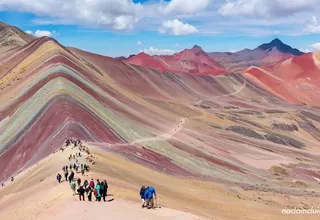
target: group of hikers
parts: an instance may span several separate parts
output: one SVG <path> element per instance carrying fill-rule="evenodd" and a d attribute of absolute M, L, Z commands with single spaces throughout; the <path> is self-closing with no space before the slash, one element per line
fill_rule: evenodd
<path fill-rule="evenodd" d="M 149 187 L 142 186 L 140 190 L 140 195 L 142 202 L 141 204 L 142 208 L 146 208 L 145 207 L 149 209 L 157 207 L 155 205 L 155 200 L 157 204 L 156 190 L 151 186 L 147 186 Z"/>
<path fill-rule="evenodd" d="M 79 168 L 81 168 L 81 172 L 84 177 L 84 173 L 87 172 L 89 172 L 90 167 L 88 166 L 90 165 L 84 164 L 80 164 L 78 161 L 77 159 L 76 162 L 74 164 L 70 164 L 69 167 L 70 170 L 74 169 L 78 174 Z M 66 167 L 63 167 L 63 171 L 66 172 L 68 171 L 68 166 L 64 166 Z M 72 157 L 72 155 L 69 156 Z"/>
<path fill-rule="evenodd" d="M 68 146 L 72 144 L 74 144 L 74 147 L 78 147 L 77 146 L 82 144 L 81 140 L 79 139 L 72 138 L 68 138 L 66 141 L 66 146 Z"/>
<path fill-rule="evenodd" d="M 14 177 L 11 177 L 11 182 L 15 181 L 14 180 Z M 0 185 L 3 187 L 6 185 L 3 183 Z"/>
<path fill-rule="evenodd" d="M 72 144 L 73 144 L 73 147 L 71 148 L 78 147 L 79 147 L 80 151 L 85 150 L 85 147 L 80 139 L 70 138 L 66 140 L 66 147 L 67 147 Z"/>
<path fill-rule="evenodd" d="M 70 138 L 66 140 L 66 147 L 70 146 L 71 144 L 75 145 L 71 148 L 78 147 L 80 151 L 75 154 L 70 154 L 68 158 L 70 162 L 72 159 L 75 160 L 75 163 L 68 166 L 63 166 L 62 170 L 63 170 L 65 176 L 65 180 L 68 181 L 70 186 L 73 191 L 73 195 L 79 195 L 79 201 L 85 201 L 85 193 L 88 201 L 92 201 L 92 193 L 95 197 L 95 201 L 101 201 L 101 199 L 106 202 L 106 198 L 107 194 L 108 184 L 106 180 L 100 182 L 98 178 L 96 184 L 92 178 L 90 183 L 86 180 L 81 184 L 82 180 L 78 177 L 75 181 L 75 174 L 73 171 L 74 169 L 77 173 L 80 167 L 81 167 L 82 176 L 84 176 L 85 172 L 89 172 L 90 168 L 87 164 L 79 164 L 78 159 L 76 158 L 82 157 L 81 151 L 86 151 L 90 155 L 88 148 L 85 147 L 80 139 Z M 57 179 L 60 184 L 62 178 L 61 174 L 59 172 L 57 175 Z M 71 172 L 69 176 L 68 168 Z"/>
<path fill-rule="evenodd" d="M 92 178 L 90 182 L 86 180 L 81 184 L 82 182 L 80 178 L 75 179 L 75 174 L 73 171 L 74 169 L 77 173 L 79 168 L 78 157 L 82 157 L 81 152 L 79 152 L 74 155 L 70 154 L 68 158 L 70 160 L 76 160 L 74 164 L 70 164 L 69 166 L 63 166 L 64 173 L 66 182 L 68 181 L 70 186 L 73 191 L 73 195 L 79 195 L 79 201 L 85 201 L 87 196 L 88 201 L 92 201 L 92 193 L 95 197 L 95 201 L 100 202 L 102 199 L 105 203 L 108 200 L 106 200 L 108 189 L 108 184 L 106 180 L 102 181 L 101 182 L 98 178 L 96 184 Z M 151 186 L 145 187 L 147 186 L 142 186 L 140 190 L 140 196 L 142 202 L 140 207 L 149 209 L 157 207 L 157 203 L 156 190 Z M 79 151 L 87 151 L 88 154 L 90 154 L 88 149 L 83 146 L 81 140 L 72 138 L 66 140 L 66 147 L 74 143 L 74 147 L 79 147 Z M 81 164 L 81 172 L 83 177 L 85 172 L 88 172 L 90 168 L 85 164 Z M 58 182 L 60 183 L 63 177 L 58 173 L 57 178 Z M 68 168 L 71 171 L 69 176 Z"/>
<path fill-rule="evenodd" d="M 96 184 L 92 178 L 90 182 L 90 183 L 86 180 L 84 181 L 82 185 L 81 184 L 81 179 L 79 178 L 75 181 L 74 177 L 74 173 L 72 170 L 71 173 L 69 177 L 69 184 L 71 188 L 73 191 L 73 195 L 79 195 L 79 200 L 81 201 L 85 201 L 85 193 L 89 201 L 92 201 L 92 195 L 93 193 L 96 199 L 95 201 L 99 201 L 100 202 L 102 198 L 105 203 L 106 201 L 107 192 L 108 188 L 108 184 L 106 180 L 100 182 L 98 178 L 97 182 Z M 60 184 L 62 176 L 58 172 L 57 179 Z"/>
<path fill-rule="evenodd" d="M 78 147 L 80 151 L 85 151 L 88 155 L 90 154 L 89 150 L 83 143 L 80 139 L 70 138 L 66 140 L 66 147 L 67 147 L 72 144 L 73 144 L 73 145 L 72 149 L 76 147 Z M 71 156 L 73 155 L 70 155 L 69 160 L 73 159 L 71 158 L 75 159 L 75 156 L 81 157 L 82 156 L 80 152 L 78 154 Z"/>
<path fill-rule="evenodd" d="M 74 178 L 74 170 L 77 174 L 79 172 L 79 168 L 81 168 L 81 172 L 82 176 L 85 176 L 85 172 L 89 172 L 90 168 L 89 165 L 85 164 L 80 164 L 77 158 L 80 157 L 82 157 L 81 152 L 77 152 L 76 154 L 70 154 L 68 158 L 70 162 L 72 158 L 74 160 L 76 161 L 72 164 L 63 166 L 62 169 L 64 173 L 65 181 L 69 181 L 70 186 Z M 71 138 L 66 140 L 66 146 L 71 145 L 69 144 L 74 143 L 76 147 L 77 143 L 78 144 L 81 144 L 81 140 L 76 140 Z M 59 183 L 62 181 L 62 177 L 60 173 L 57 174 L 57 179 Z M 79 150 L 82 151 L 84 147 L 79 145 Z M 69 171 L 70 169 L 70 173 L 69 175 Z"/>
<path fill-rule="evenodd" d="M 81 180 L 79 177 L 77 181 L 77 185 L 78 187 L 77 192 L 79 196 L 79 200 L 82 201 L 82 200 L 85 201 L 85 192 L 89 201 L 92 201 L 92 193 L 94 194 L 96 201 L 100 202 L 101 200 L 102 198 L 105 203 L 108 189 L 108 184 L 106 180 L 100 182 L 98 178 L 96 185 L 95 183 L 92 178 L 90 182 L 90 184 L 86 179 L 83 184 L 82 186 L 81 184 Z M 74 191 L 75 193 L 75 185 L 71 185 L 71 187 Z"/>
<path fill-rule="evenodd" d="M 65 181 L 68 181 L 68 179 L 70 184 L 74 177 L 74 173 L 73 170 L 74 170 L 78 173 L 79 168 L 80 167 L 81 167 L 81 173 L 83 177 L 85 174 L 85 172 L 89 172 L 90 167 L 88 165 L 84 164 L 80 164 L 80 166 L 79 166 L 79 163 L 77 161 L 76 163 L 64 166 L 63 167 L 62 169 L 64 173 Z M 59 183 L 61 182 L 62 178 L 61 174 L 59 172 L 57 175 L 57 179 Z M 69 171 L 67 170 L 70 170 L 70 174 L 69 176 Z"/>

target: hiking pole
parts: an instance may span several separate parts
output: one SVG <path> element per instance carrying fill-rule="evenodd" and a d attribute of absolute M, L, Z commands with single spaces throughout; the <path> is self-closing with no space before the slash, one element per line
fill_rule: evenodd
<path fill-rule="evenodd" d="M 155 205 L 156 209 L 158 206 L 157 197 L 155 197 L 156 207 Z"/>

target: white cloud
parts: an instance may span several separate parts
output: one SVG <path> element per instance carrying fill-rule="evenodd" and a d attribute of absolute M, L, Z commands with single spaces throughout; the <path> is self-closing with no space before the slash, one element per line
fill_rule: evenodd
<path fill-rule="evenodd" d="M 299 50 L 305 53 L 308 53 L 318 51 L 320 51 L 320 43 L 315 43 L 313 44 L 312 44 L 308 46 L 306 47 L 308 48 L 302 48 Z"/>
<path fill-rule="evenodd" d="M 134 25 L 133 27 L 133 22 L 134 18 L 131 16 L 125 15 L 121 15 L 116 17 L 115 16 L 113 23 L 112 28 L 116 30 L 129 30 L 133 29 Z"/>
<path fill-rule="evenodd" d="M 4 10 L 33 13 L 35 17 L 32 22 L 43 25 L 51 24 L 74 25 L 78 25 L 92 29 L 110 31 L 109 29 L 120 31 L 132 30 L 143 31 L 157 31 L 164 21 L 173 21 L 177 20 L 184 31 L 179 31 L 180 28 L 171 28 L 161 27 L 160 31 L 166 33 L 170 33 L 178 35 L 193 33 L 208 35 L 225 33 L 227 34 L 240 35 L 249 30 L 267 27 L 270 34 L 278 34 L 278 32 L 272 33 L 271 30 L 281 30 L 281 34 L 286 33 L 302 33 L 306 34 L 313 33 L 319 33 L 319 24 L 310 23 L 306 28 L 305 23 L 303 18 L 307 18 L 311 15 L 317 15 L 320 11 L 319 6 L 320 0 L 206 0 L 149 0 L 140 2 L 132 0 L 85 0 L 81 1 L 77 0 L 10 0 L 0 0 L 0 12 Z M 195 26 L 187 27 L 182 24 L 198 24 Z M 240 27 L 244 31 L 238 31 Z M 226 16 L 221 19 L 221 15 Z"/>
<path fill-rule="evenodd" d="M 129 30 L 133 28 L 135 23 L 141 18 L 140 14 L 143 14 L 143 5 L 139 3 L 135 3 L 131 0 L 87 0 L 83 1 L 75 0 L 35 0 L 31 1 L 21 0 L 0 0 L 0 10 L 16 10 L 22 12 L 30 12 L 42 18 L 37 18 L 37 22 L 51 23 L 70 24 L 78 24 L 90 26 L 96 26 L 109 27 L 116 30 Z"/>
<path fill-rule="evenodd" d="M 251 14 L 254 12 L 255 8 L 255 4 L 257 4 L 257 1 L 255 0 L 247 0 L 249 1 L 243 0 L 239 0 L 237 1 L 226 1 L 226 3 L 222 5 L 220 9 L 219 8 L 219 13 L 224 16 L 236 15 L 247 14 L 245 15 Z"/>
<path fill-rule="evenodd" d="M 179 43 L 175 43 L 177 44 L 172 45 L 177 47 L 181 45 Z"/>
<path fill-rule="evenodd" d="M 190 14 L 198 12 L 203 10 L 207 8 L 213 1 L 214 0 L 172 0 L 165 6 L 164 11 L 164 12 L 169 13 L 173 12 L 177 13 L 181 13 Z"/>
<path fill-rule="evenodd" d="M 54 31 L 50 32 L 52 31 L 42 30 L 38 30 L 33 33 L 32 31 L 28 30 L 27 30 L 24 32 L 32 35 L 33 35 L 38 38 L 46 36 L 49 37 L 59 36 L 59 33 L 58 33 Z"/>
<path fill-rule="evenodd" d="M 176 51 L 169 49 L 159 49 L 151 47 L 147 48 L 143 50 L 140 50 L 140 52 L 142 52 L 146 53 L 150 55 L 171 55 L 175 53 L 176 53 Z"/>
<path fill-rule="evenodd" d="M 270 16 L 281 17 L 287 17 L 300 12 L 305 11 L 311 10 L 319 4 L 320 0 L 289 0 L 291 1 L 285 0 L 226 0 L 224 4 L 220 7 L 219 12 L 221 15 L 226 16 L 244 15 L 258 17 L 262 17 L 269 18 Z"/>
<path fill-rule="evenodd" d="M 25 33 L 32 35 L 33 35 L 33 32 L 29 30 L 26 30 Z"/>
<path fill-rule="evenodd" d="M 193 34 L 198 32 L 198 29 L 194 26 L 187 23 L 184 23 L 178 20 L 179 19 L 175 19 L 173 20 L 169 20 L 163 21 L 162 25 L 159 29 L 159 32 L 162 33 L 166 33 L 168 32 L 174 35 L 186 35 Z"/>
<path fill-rule="evenodd" d="M 311 45 L 311 48 L 315 51 L 319 51 L 320 49 L 320 43 L 315 43 Z"/>
<path fill-rule="evenodd" d="M 229 52 L 234 53 L 240 51 L 239 49 L 230 49 Z"/>
<path fill-rule="evenodd" d="M 311 20 L 309 21 L 308 22 L 304 30 L 304 32 L 313 34 L 316 33 L 320 33 L 320 23 L 319 25 L 318 20 L 316 16 L 312 16 Z"/>
<path fill-rule="evenodd" d="M 299 50 L 305 53 L 310 53 L 312 51 L 310 49 L 306 48 L 300 48 Z"/>
<path fill-rule="evenodd" d="M 136 45 L 142 45 L 142 41 L 137 41 Z"/>
<path fill-rule="evenodd" d="M 39 37 L 37 38 L 45 36 L 50 37 L 54 36 L 53 35 L 50 31 L 41 30 L 37 30 L 34 34 L 34 36 Z"/>

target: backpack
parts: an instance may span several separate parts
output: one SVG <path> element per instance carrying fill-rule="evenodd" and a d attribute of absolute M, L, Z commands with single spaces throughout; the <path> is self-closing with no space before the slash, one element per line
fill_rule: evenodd
<path fill-rule="evenodd" d="M 98 193 L 97 189 L 94 189 L 94 194 L 96 197 Z"/>
<path fill-rule="evenodd" d="M 80 194 L 84 194 L 85 190 L 82 185 L 81 187 L 80 185 L 79 192 Z"/>
<path fill-rule="evenodd" d="M 144 188 L 145 189 L 141 188 L 140 193 L 141 198 L 145 198 L 145 193 L 146 189 Z"/>
<path fill-rule="evenodd" d="M 100 184 L 100 190 L 101 192 L 105 192 L 105 185 L 104 184 Z"/>

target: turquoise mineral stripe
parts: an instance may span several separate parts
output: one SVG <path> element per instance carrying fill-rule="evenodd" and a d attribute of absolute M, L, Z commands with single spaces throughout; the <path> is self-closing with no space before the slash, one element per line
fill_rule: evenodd
<path fill-rule="evenodd" d="M 22 95 L 26 93 L 41 80 L 42 80 L 48 77 L 53 74 L 58 73 L 56 72 L 61 72 L 74 78 L 78 80 L 88 87 L 95 91 L 100 95 L 108 99 L 121 108 L 126 109 L 128 109 L 132 113 L 136 115 L 140 113 L 135 110 L 130 106 L 124 104 L 115 98 L 111 96 L 93 83 L 89 83 L 89 81 L 82 77 L 79 73 L 75 72 L 75 70 L 65 66 L 63 64 L 59 64 L 54 66 L 40 75 L 37 81 L 33 81 L 30 85 L 29 88 L 27 88 L 23 90 L 16 96 L 17 98 L 22 96 Z"/>
<path fill-rule="evenodd" d="M 115 113 L 109 110 L 91 96 L 89 95 L 75 84 L 65 79 L 65 78 L 60 77 L 54 79 L 49 82 L 43 87 L 38 91 L 13 114 L 10 118 L 10 124 L 6 128 L 0 138 L 1 145 L 5 145 L 16 135 L 20 132 L 26 129 L 31 120 L 36 117 L 37 113 L 41 111 L 45 107 L 46 102 L 50 101 L 54 96 L 62 94 L 68 94 L 80 103 L 85 103 L 86 108 L 95 114 L 99 119 L 107 124 L 111 127 L 124 139 L 129 141 L 134 139 L 130 132 L 127 131 L 133 123 L 128 122 L 128 120 L 124 120 L 124 118 L 119 116 Z M 141 127 L 138 129 L 146 135 L 151 136 L 152 134 L 148 129 Z"/>

